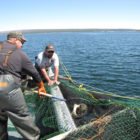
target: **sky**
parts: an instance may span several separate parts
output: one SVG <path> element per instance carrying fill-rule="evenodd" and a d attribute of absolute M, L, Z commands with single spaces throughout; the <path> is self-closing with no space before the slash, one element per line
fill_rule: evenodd
<path fill-rule="evenodd" d="M 91 29 L 89 28 L 96 29 L 104 29 L 102 28 L 109 29 L 140 29 L 140 0 L 0 0 L 0 31 L 18 30 L 29 29 L 84 29 Z"/>

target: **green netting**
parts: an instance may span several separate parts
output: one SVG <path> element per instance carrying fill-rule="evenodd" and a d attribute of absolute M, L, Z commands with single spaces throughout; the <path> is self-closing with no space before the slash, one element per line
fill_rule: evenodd
<path fill-rule="evenodd" d="M 41 98 L 36 94 L 30 91 L 25 91 L 26 95 L 25 93 L 25 98 L 29 108 L 34 111 L 35 119 L 35 121 L 38 127 L 40 128 L 41 132 L 42 140 L 44 140 L 56 135 L 60 134 L 60 132 L 58 131 L 56 119 L 52 103 L 52 99 L 50 98 Z M 48 93 L 49 92 L 49 88 L 47 88 Z M 36 106 L 31 106 L 34 104 Z"/>
<path fill-rule="evenodd" d="M 67 100 L 66 103 L 70 111 L 77 128 L 77 129 L 63 137 L 63 139 L 68 140 L 124 140 L 136 140 L 140 139 L 140 101 L 136 100 L 121 98 L 107 96 L 93 91 L 88 91 L 84 89 L 79 88 L 80 85 L 66 80 L 61 80 L 61 84 L 59 86 L 64 97 Z M 48 139 L 52 137 L 62 133 L 59 131 L 58 124 L 54 110 L 53 105 L 54 100 L 50 98 L 39 98 L 37 94 L 27 94 L 25 97 L 28 104 L 29 108 L 34 111 L 36 117 L 35 121 L 41 130 L 42 140 Z M 50 88 L 49 86 L 46 88 L 48 93 L 50 93 Z"/>
<path fill-rule="evenodd" d="M 113 115 L 109 115 L 92 122 L 80 127 L 76 130 L 70 133 L 66 136 L 65 136 L 64 140 L 88 140 L 86 139 L 93 140 L 115 140 L 138 140 L 140 136 L 140 120 L 139 118 L 140 114 L 138 110 L 133 108 L 127 108 L 123 110 L 115 113 Z"/>

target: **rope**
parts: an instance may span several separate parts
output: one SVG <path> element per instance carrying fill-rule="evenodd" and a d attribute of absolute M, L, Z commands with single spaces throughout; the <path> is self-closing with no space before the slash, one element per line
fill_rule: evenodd
<path fill-rule="evenodd" d="M 69 73 L 64 64 L 61 60 L 60 62 L 62 69 L 66 75 L 71 81 L 72 79 L 72 78 Z"/>
<path fill-rule="evenodd" d="M 81 87 L 86 84 L 81 84 L 79 87 L 82 89 L 80 90 L 84 90 L 85 92 L 85 89 L 86 89 L 86 91 L 91 92 L 92 92 L 96 93 L 110 96 L 117 97 L 125 99 L 138 100 L 140 100 L 139 98 L 131 97 L 127 96 L 123 96 L 115 94 L 114 94 L 110 92 L 105 91 L 106 93 L 96 91 L 92 90 L 87 90 L 86 88 L 83 88 Z M 89 87 L 94 88 L 94 87 L 86 85 Z"/>
<path fill-rule="evenodd" d="M 94 100 L 98 100 L 96 99 L 95 99 L 91 93 L 88 92 L 91 92 L 101 94 L 110 96 L 120 98 L 133 100 L 137 100 L 140 101 L 140 99 L 138 98 L 126 96 L 123 96 L 111 93 L 112 92 L 106 92 L 108 91 L 101 92 L 93 90 L 89 90 L 85 88 L 83 88 L 84 85 L 93 89 L 94 89 L 98 90 L 103 91 L 103 90 L 90 86 L 85 84 L 82 84 L 78 87 L 80 91 L 81 90 L 85 91 L 89 94 L 90 94 Z M 62 61 L 60 61 L 60 63 L 64 72 L 67 76 L 70 80 L 71 79 L 72 82 L 75 86 L 75 83 L 78 83 L 76 81 L 72 80 L 72 76 L 71 78 L 70 74 L 66 68 L 66 67 Z M 105 92 L 107 93 L 104 93 Z"/>
<path fill-rule="evenodd" d="M 80 138 L 79 140 L 92 140 L 96 138 L 96 137 L 100 137 L 101 140 L 103 140 L 103 137 L 101 135 L 104 131 L 106 126 L 111 122 L 112 118 L 112 116 L 106 116 L 108 117 L 101 118 L 99 119 L 94 121 L 93 127 L 98 129 L 98 133 L 94 136 L 88 139 L 84 138 Z M 108 119 L 107 121 L 105 120 Z M 95 127 L 95 125 L 96 125 L 96 126 Z"/>
<path fill-rule="evenodd" d="M 92 95 L 94 94 L 89 93 L 86 88 L 82 88 L 84 84 L 81 84 L 79 87 L 79 92 L 80 90 L 84 91 L 90 95 L 93 99 L 93 100 L 98 101 L 98 99 L 97 99 Z"/>

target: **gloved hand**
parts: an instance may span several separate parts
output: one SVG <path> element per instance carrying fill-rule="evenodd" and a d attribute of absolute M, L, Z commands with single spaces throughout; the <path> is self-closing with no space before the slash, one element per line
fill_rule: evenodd
<path fill-rule="evenodd" d="M 45 97 L 44 96 L 39 94 L 42 93 L 40 92 L 46 93 L 46 90 L 45 90 L 43 81 L 42 81 L 38 83 L 37 82 L 38 89 L 38 93 L 41 98 Z"/>

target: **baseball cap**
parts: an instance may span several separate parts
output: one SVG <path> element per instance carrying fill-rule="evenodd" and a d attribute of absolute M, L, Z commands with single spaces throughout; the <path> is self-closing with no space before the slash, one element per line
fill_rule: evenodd
<path fill-rule="evenodd" d="M 11 31 L 13 32 L 9 32 L 7 36 L 7 38 L 17 38 L 25 42 L 27 41 L 24 37 L 22 33 L 21 32 Z"/>
<path fill-rule="evenodd" d="M 48 44 L 46 47 L 46 50 L 49 51 L 54 51 L 54 46 L 52 44 Z"/>

